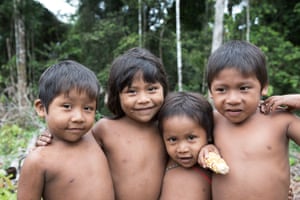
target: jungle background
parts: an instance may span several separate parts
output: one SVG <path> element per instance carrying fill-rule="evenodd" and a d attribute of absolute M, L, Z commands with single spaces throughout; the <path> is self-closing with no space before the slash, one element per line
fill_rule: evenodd
<path fill-rule="evenodd" d="M 167 72 L 170 85 L 170 91 L 181 90 L 199 92 L 206 95 L 207 89 L 204 78 L 206 62 L 213 49 L 221 43 L 234 39 L 247 40 L 261 48 L 267 58 L 269 74 L 269 95 L 276 95 L 300 92 L 300 0 L 285 1 L 281 0 L 221 0 L 223 6 L 219 7 L 220 0 L 124 0 L 79 0 L 77 11 L 67 24 L 61 21 L 41 4 L 33 0 L 1 0 L 0 7 L 0 137 L 0 199 L 15 199 L 17 176 L 23 159 L 28 151 L 28 146 L 34 142 L 44 126 L 43 121 L 37 118 L 32 106 L 33 101 L 37 96 L 38 81 L 41 74 L 46 68 L 60 60 L 71 59 L 78 61 L 88 67 L 96 73 L 101 85 L 101 95 L 97 117 L 110 114 L 105 105 L 106 85 L 109 67 L 114 58 L 133 47 L 140 46 L 148 49 L 162 59 Z M 290 160 L 291 166 L 298 169 L 299 147 L 291 142 L 290 149 Z M 297 183 L 300 179 L 296 172 L 300 170 L 292 170 L 292 182 Z M 17 169 L 16 179 L 11 173 L 10 169 Z M 221 28 L 221 32 L 215 36 L 217 26 Z M 71 4 L 73 0 L 64 0 Z"/>

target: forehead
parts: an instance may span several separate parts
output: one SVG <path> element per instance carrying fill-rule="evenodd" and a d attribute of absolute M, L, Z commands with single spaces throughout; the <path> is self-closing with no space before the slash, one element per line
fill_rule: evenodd
<path fill-rule="evenodd" d="M 154 82 L 150 82 L 145 79 L 144 75 L 141 71 L 139 72 L 138 72 L 133 76 L 132 81 L 125 87 L 130 87 L 135 86 L 135 87 L 144 85 L 146 84 L 146 85 L 159 83 L 160 84 L 158 80 L 154 80 Z"/>
<path fill-rule="evenodd" d="M 197 122 L 197 121 L 190 117 L 186 115 L 182 114 L 176 114 L 169 116 L 162 120 L 162 127 L 163 125 L 164 129 L 178 131 L 186 130 L 188 126 L 188 128 L 195 127 L 201 127 Z"/>
<path fill-rule="evenodd" d="M 75 102 L 80 101 L 86 103 L 87 101 L 90 102 L 96 102 L 96 97 L 91 97 L 91 95 L 89 95 L 87 91 L 74 88 L 68 91 L 64 91 L 66 92 L 61 93 L 55 97 L 56 101 L 58 99 L 62 100 L 66 100 L 67 99 Z"/>
<path fill-rule="evenodd" d="M 132 79 L 134 81 L 144 81 L 145 83 L 144 73 L 140 70 L 138 71 L 134 74 L 134 75 Z"/>
<path fill-rule="evenodd" d="M 256 74 L 246 74 L 234 68 L 227 68 L 222 70 L 213 78 L 212 83 L 213 84 L 225 82 L 227 83 L 242 82 L 258 82 L 259 84 L 259 81 L 255 75 Z"/>

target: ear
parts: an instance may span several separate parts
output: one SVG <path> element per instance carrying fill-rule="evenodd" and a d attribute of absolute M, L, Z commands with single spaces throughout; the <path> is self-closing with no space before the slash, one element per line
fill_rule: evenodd
<path fill-rule="evenodd" d="M 268 92 L 268 85 L 266 85 L 262 88 L 261 95 L 263 96 L 267 96 Z"/>
<path fill-rule="evenodd" d="M 212 95 L 209 89 L 208 92 L 208 97 L 211 99 L 213 99 Z"/>
<path fill-rule="evenodd" d="M 43 117 L 45 117 L 46 113 L 46 111 L 45 107 L 42 103 L 41 99 L 36 99 L 34 102 L 34 106 L 35 110 L 38 115 L 38 116 Z"/>

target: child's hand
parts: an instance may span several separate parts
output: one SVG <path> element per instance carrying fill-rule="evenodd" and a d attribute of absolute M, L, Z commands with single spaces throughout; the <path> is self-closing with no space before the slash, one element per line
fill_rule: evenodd
<path fill-rule="evenodd" d="M 200 151 L 198 157 L 198 161 L 199 165 L 203 167 L 203 168 L 207 168 L 209 166 L 207 166 L 205 161 L 208 156 L 209 151 L 210 152 L 214 152 L 218 154 L 220 154 L 219 151 L 216 146 L 212 144 L 208 144 L 208 145 L 203 146 Z"/>
<path fill-rule="evenodd" d="M 227 174 L 229 171 L 229 167 L 223 158 L 221 157 L 219 152 L 217 148 L 213 145 L 206 145 L 200 150 L 198 160 L 199 164 L 202 165 L 203 168 L 208 168 L 214 172 L 214 173 L 221 174 Z"/>
<path fill-rule="evenodd" d="M 38 138 L 35 144 L 36 147 L 42 146 L 46 146 L 50 144 L 52 140 L 52 136 L 47 130 L 43 132 Z"/>
<path fill-rule="evenodd" d="M 265 114 L 268 114 L 277 110 L 285 110 L 290 111 L 298 109 L 300 109 L 300 95 L 298 94 L 294 94 L 292 95 L 273 96 L 272 96 L 268 98 L 262 103 L 261 102 L 260 108 L 261 112 Z"/>

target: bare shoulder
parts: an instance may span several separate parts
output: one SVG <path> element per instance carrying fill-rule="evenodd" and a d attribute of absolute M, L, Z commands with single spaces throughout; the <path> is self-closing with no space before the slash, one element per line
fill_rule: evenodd
<path fill-rule="evenodd" d="M 28 153 L 25 158 L 25 160 L 27 163 L 31 163 L 31 164 L 36 166 L 37 167 L 42 167 L 42 164 L 45 164 L 46 159 L 44 158 L 48 157 L 51 153 L 51 152 L 54 147 L 52 146 L 43 146 L 35 148 Z M 41 162 L 42 161 L 44 162 Z"/>
<path fill-rule="evenodd" d="M 211 186 L 210 185 L 210 175 L 204 170 L 197 167 L 189 168 L 177 167 L 167 171 L 164 177 L 162 191 L 161 200 L 174 199 L 210 199 Z"/>
<path fill-rule="evenodd" d="M 128 130 L 131 128 L 137 128 L 139 124 L 137 123 L 132 123 L 133 120 L 129 120 L 125 117 L 121 117 L 123 118 L 114 119 L 110 118 L 101 118 L 101 119 L 97 121 L 92 130 L 93 134 L 97 136 L 100 134 L 101 135 L 111 134 L 114 132 L 119 132 L 124 129 Z M 143 129 L 147 128 L 149 126 L 143 126 Z"/>
<path fill-rule="evenodd" d="M 37 179 L 41 179 L 42 178 L 45 171 L 46 171 L 49 164 L 47 156 L 51 150 L 50 151 L 48 147 L 39 147 L 34 149 L 24 158 L 21 168 L 21 180 L 25 180 L 29 177 L 31 177 L 31 180 Z"/>
<path fill-rule="evenodd" d="M 117 119 L 116 119 L 105 117 L 106 118 L 102 118 L 97 121 L 94 126 L 93 129 L 94 130 L 99 131 L 97 130 L 105 131 L 114 129 L 118 129 L 119 127 L 122 123 L 121 123 L 123 118 Z"/>
<path fill-rule="evenodd" d="M 22 163 L 21 172 L 18 182 L 18 189 L 17 193 L 18 199 L 22 200 L 25 199 L 39 199 L 41 198 L 43 186 L 45 182 L 45 175 L 47 164 L 47 162 L 43 162 L 47 151 L 46 147 L 40 147 L 35 149 L 30 152 Z"/>
<path fill-rule="evenodd" d="M 113 123 L 114 119 L 112 119 L 104 117 L 104 118 L 99 119 L 95 124 L 93 128 L 94 129 L 104 128 L 108 126 L 112 123 Z"/>
<path fill-rule="evenodd" d="M 114 125 L 115 121 L 114 119 L 106 118 L 106 117 L 98 120 L 93 127 L 91 132 L 92 132 L 93 135 L 97 142 L 102 144 L 103 143 L 102 141 L 105 136 L 109 133 L 111 129 L 115 127 Z"/>

